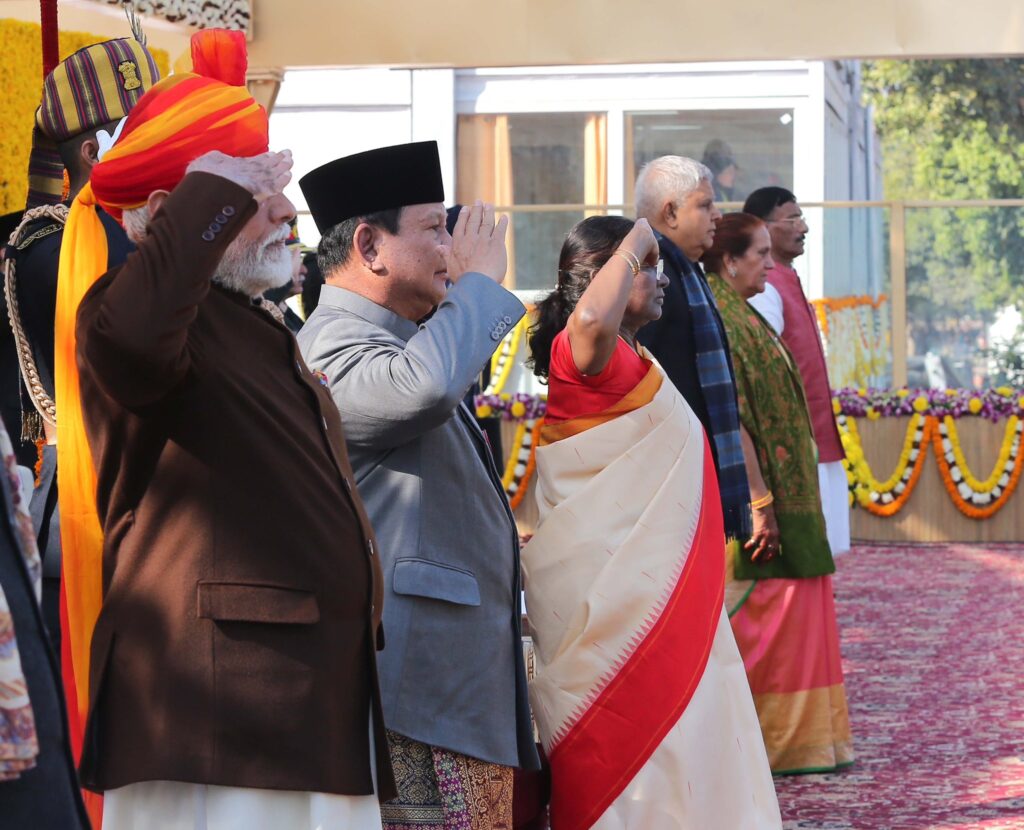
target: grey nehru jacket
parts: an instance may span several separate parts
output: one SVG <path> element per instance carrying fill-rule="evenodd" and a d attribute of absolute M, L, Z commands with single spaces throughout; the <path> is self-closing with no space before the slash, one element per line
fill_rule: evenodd
<path fill-rule="evenodd" d="M 520 632 L 520 566 L 517 528 L 484 437 L 461 400 L 501 339 L 526 312 L 516 297 L 484 275 L 469 272 L 455 283 L 430 320 L 420 326 L 355 293 L 329 285 L 323 287 L 318 306 L 297 337 L 308 367 L 325 375 L 341 415 L 357 485 L 376 532 L 385 580 L 384 612 L 385 648 L 378 658 L 385 722 L 390 729 L 413 739 L 497 764 L 535 768 L 538 764 L 530 720 Z"/>

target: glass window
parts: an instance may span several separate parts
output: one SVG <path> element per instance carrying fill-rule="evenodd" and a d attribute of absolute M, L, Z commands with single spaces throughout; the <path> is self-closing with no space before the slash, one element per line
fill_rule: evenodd
<path fill-rule="evenodd" d="M 459 115 L 457 138 L 458 157 L 456 198 L 461 204 L 480 199 L 504 206 L 605 204 L 607 200 L 606 116 L 598 113 L 549 113 L 541 114 Z M 567 231 L 586 214 L 581 209 L 550 212 L 513 211 L 511 224 L 509 277 L 505 285 L 518 290 L 547 289 L 554 285 L 558 254 Z"/>
<path fill-rule="evenodd" d="M 688 110 L 671 112 L 627 113 L 625 117 L 625 177 L 627 201 L 632 203 L 635 178 L 642 165 L 662 155 L 680 155 L 703 161 L 715 174 L 716 200 L 726 202 L 742 202 L 750 192 L 762 186 L 777 185 L 792 189 L 793 171 L 793 111 L 789 109 L 738 110 Z"/>

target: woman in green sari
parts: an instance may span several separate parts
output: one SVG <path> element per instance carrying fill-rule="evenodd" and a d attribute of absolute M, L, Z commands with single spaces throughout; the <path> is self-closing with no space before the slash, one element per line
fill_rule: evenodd
<path fill-rule="evenodd" d="M 770 235 L 763 221 L 749 214 L 728 214 L 718 223 L 713 246 L 702 259 L 728 335 L 738 391 L 742 439 L 751 495 L 755 534 L 743 547 L 730 550 L 732 577 L 726 588 L 726 603 L 758 712 L 772 771 L 778 774 L 830 771 L 851 764 L 853 759 L 831 578 L 835 569 L 820 507 L 815 443 L 801 379 L 793 357 L 771 327 L 747 300 L 764 290 L 766 272 L 772 267 Z"/>

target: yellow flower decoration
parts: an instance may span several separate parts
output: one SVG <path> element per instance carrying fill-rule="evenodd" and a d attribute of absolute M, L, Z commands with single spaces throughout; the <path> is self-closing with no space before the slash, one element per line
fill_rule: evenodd
<path fill-rule="evenodd" d="M 996 389 L 996 392 L 1003 397 L 1011 397 L 1013 390 L 1009 387 L 1005 386 L 1001 386 Z"/>
<path fill-rule="evenodd" d="M 1018 400 L 1018 406 L 1023 409 L 1024 409 L 1024 396 L 1021 396 Z"/>
<path fill-rule="evenodd" d="M 868 407 L 866 411 L 866 415 L 869 420 L 877 420 L 882 416 L 879 412 L 872 407 Z"/>
<path fill-rule="evenodd" d="M 493 411 L 491 405 L 483 404 L 476 407 L 476 416 L 481 419 L 486 418 L 491 416 Z"/>
<path fill-rule="evenodd" d="M 923 413 L 929 408 L 929 402 L 927 398 L 923 396 L 917 396 L 913 402 L 913 408 L 916 412 Z"/>
<path fill-rule="evenodd" d="M 526 412 L 526 405 L 521 401 L 516 401 L 511 407 L 510 411 L 512 416 L 518 418 L 523 417 Z"/>
<path fill-rule="evenodd" d="M 840 401 L 836 398 L 832 398 L 832 406 L 834 414 L 837 415 L 841 414 L 841 406 Z M 1024 398 L 1021 399 L 1024 400 Z"/>
<path fill-rule="evenodd" d="M 864 387 L 859 387 L 857 391 L 859 396 L 864 398 L 867 394 L 867 389 Z"/>
<path fill-rule="evenodd" d="M 0 41 L 3 45 L 3 62 L 0 73 L 5 79 L 4 97 L 0 104 L 0 116 L 5 128 L 0 141 L 0 182 L 4 183 L 0 190 L 0 214 L 24 209 L 28 182 L 27 172 L 35 110 L 40 105 L 41 87 L 39 72 L 42 64 L 40 26 L 36 23 L 24 22 L 12 19 L 2 19 L 0 23 Z M 101 35 L 61 30 L 59 34 L 59 55 L 62 60 L 82 48 L 109 39 L 111 34 Z M 166 78 L 170 65 L 169 55 L 162 49 L 150 49 L 161 75 Z"/>
<path fill-rule="evenodd" d="M 897 396 L 901 398 L 905 398 L 909 396 L 909 392 L 906 388 L 902 388 L 897 391 Z"/>
<path fill-rule="evenodd" d="M 957 394 L 957 390 L 952 388 L 948 388 L 945 390 L 945 394 L 949 397 L 955 397 Z"/>
<path fill-rule="evenodd" d="M 968 404 L 968 410 L 973 414 L 977 414 L 981 411 L 982 407 L 982 401 L 978 398 L 972 397 Z"/>

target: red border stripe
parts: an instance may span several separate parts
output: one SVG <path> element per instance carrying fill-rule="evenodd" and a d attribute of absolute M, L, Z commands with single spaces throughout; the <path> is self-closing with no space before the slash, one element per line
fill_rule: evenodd
<path fill-rule="evenodd" d="M 617 798 L 657 748 L 689 704 L 705 670 L 723 607 L 725 550 L 723 519 L 712 456 L 705 438 L 703 497 L 694 544 L 679 580 L 661 616 L 636 651 L 579 722 L 552 751 L 550 759 L 552 775 L 551 823 L 553 830 L 584 830 L 591 827 Z"/>

